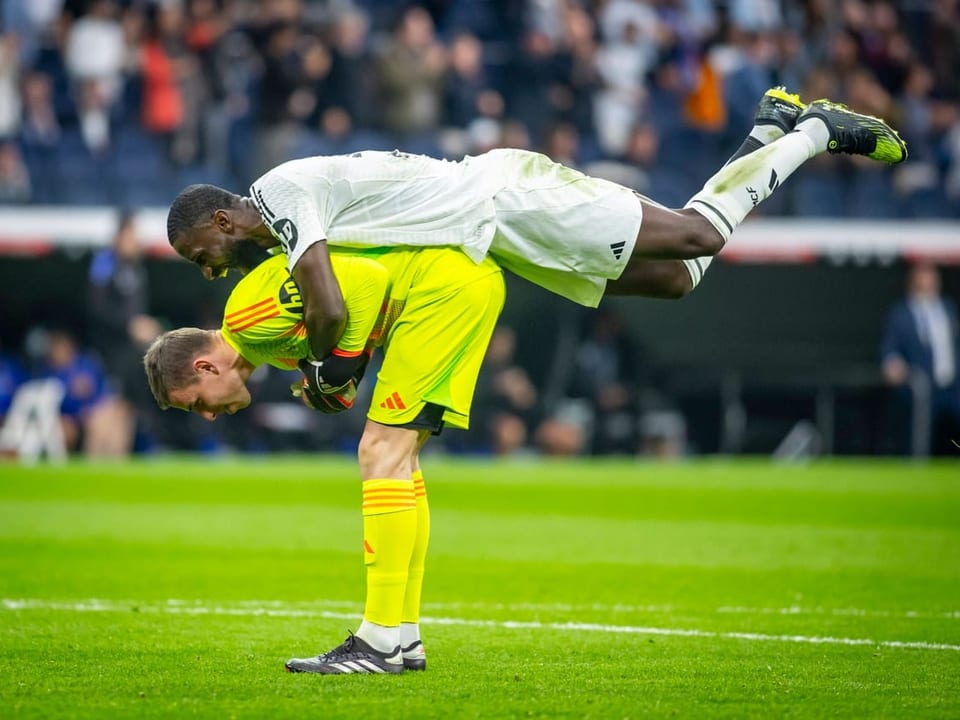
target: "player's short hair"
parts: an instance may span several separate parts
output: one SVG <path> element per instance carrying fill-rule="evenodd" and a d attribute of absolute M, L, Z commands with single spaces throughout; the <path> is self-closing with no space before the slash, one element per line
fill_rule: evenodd
<path fill-rule="evenodd" d="M 172 246 L 180 234 L 193 228 L 203 219 L 208 219 L 215 210 L 236 208 L 240 206 L 240 197 L 228 191 L 216 186 L 208 184 L 194 184 L 186 187 L 176 197 L 170 207 L 167 218 L 167 227 L 168 241 Z"/>
<path fill-rule="evenodd" d="M 201 353 L 209 348 L 217 331 L 187 327 L 172 330 L 163 334 L 154 341 L 144 355 L 143 364 L 150 389 L 159 407 L 164 410 L 170 407 L 169 393 L 199 381 L 192 367 L 192 361 Z"/>

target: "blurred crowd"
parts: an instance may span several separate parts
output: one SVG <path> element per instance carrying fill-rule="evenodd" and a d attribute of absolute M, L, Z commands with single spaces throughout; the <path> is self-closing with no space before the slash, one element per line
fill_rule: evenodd
<path fill-rule="evenodd" d="M 164 206 L 182 185 L 199 180 L 241 190 L 266 169 L 291 157 L 393 147 L 455 159 L 499 146 L 528 147 L 597 175 L 613 178 L 674 207 L 686 201 L 748 132 L 756 100 L 772 84 L 784 84 L 809 99 L 826 96 L 889 119 L 909 142 L 911 160 L 894 170 L 835 156 L 820 158 L 763 208 L 766 213 L 830 216 L 956 217 L 960 210 L 960 2 L 953 0 L 425 0 L 414 4 L 383 0 L 3 0 L 0 23 L 0 202 Z"/>

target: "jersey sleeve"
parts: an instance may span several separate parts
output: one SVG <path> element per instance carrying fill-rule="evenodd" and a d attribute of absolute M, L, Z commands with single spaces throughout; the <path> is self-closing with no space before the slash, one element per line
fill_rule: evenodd
<path fill-rule="evenodd" d="M 304 253 L 314 244 L 326 240 L 327 234 L 323 218 L 325 209 L 321 207 L 317 194 L 282 174 L 281 169 L 275 169 L 254 182 L 250 189 L 251 197 L 259 211 L 264 223 L 279 242 L 284 253 L 287 257 L 287 269 L 291 272 Z"/>
<path fill-rule="evenodd" d="M 380 315 L 388 287 L 389 273 L 384 266 L 371 259 L 359 256 L 332 253 L 331 260 L 333 269 L 341 288 L 347 315 L 347 322 L 342 335 L 332 353 L 336 355 L 355 356 L 362 353 Z"/>

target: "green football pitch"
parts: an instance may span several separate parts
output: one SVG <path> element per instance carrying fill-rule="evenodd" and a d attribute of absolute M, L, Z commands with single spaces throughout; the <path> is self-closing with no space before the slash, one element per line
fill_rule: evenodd
<path fill-rule="evenodd" d="M 710 461 L 668 465 L 629 462 L 461 461 L 429 457 L 424 464 L 434 522 L 422 621 L 429 668 L 396 676 L 320 676 L 287 674 L 283 661 L 329 649 L 358 624 L 363 593 L 358 474 L 349 458 L 321 456 L 214 459 L 176 458 L 118 464 L 71 464 L 61 467 L 0 465 L 0 717 L 7 718 L 512 718 L 955 718 L 960 717 L 960 462 L 924 465 L 854 461 L 783 467 L 760 461 Z"/>

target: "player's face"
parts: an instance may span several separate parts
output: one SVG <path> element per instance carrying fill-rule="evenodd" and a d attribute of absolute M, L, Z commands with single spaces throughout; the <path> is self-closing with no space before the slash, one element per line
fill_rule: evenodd
<path fill-rule="evenodd" d="M 197 265 L 206 279 L 213 279 L 225 276 L 231 267 L 231 255 L 236 239 L 212 223 L 197 226 L 179 235 L 173 245 L 176 252 L 189 261 Z"/>
<path fill-rule="evenodd" d="M 268 252 L 255 241 L 248 238 L 238 238 L 212 225 L 204 228 L 198 228 L 187 234 L 182 234 L 174 244 L 174 249 L 183 257 L 197 265 L 206 279 L 216 279 L 226 276 L 228 270 L 233 269 L 245 273 L 270 256 Z"/>
<path fill-rule="evenodd" d="M 211 422 L 219 415 L 225 413 L 230 415 L 250 405 L 251 396 L 240 375 L 234 369 L 229 369 L 224 372 L 201 371 L 198 376 L 200 380 L 188 386 L 171 391 L 169 395 L 170 406 L 197 414 Z"/>

